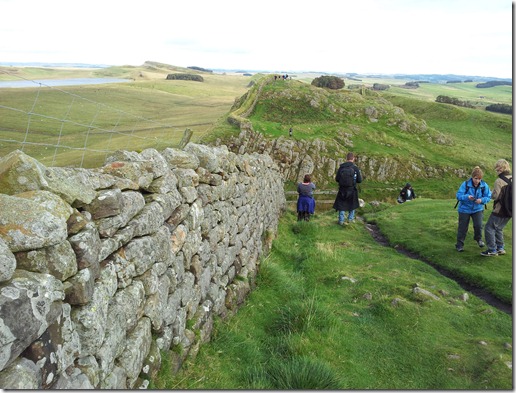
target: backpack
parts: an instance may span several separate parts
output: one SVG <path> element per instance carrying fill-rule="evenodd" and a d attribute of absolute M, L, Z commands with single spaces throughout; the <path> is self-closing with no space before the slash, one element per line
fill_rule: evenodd
<path fill-rule="evenodd" d="M 468 181 L 466 181 L 465 184 L 465 193 L 467 193 L 469 189 Z M 481 194 L 483 198 L 484 194 L 485 186 L 481 186 Z M 455 203 L 454 209 L 457 208 L 458 204 L 459 204 L 459 200 L 457 200 L 456 205 Z M 488 206 L 484 205 L 484 209 L 487 209 L 487 207 Z"/>
<path fill-rule="evenodd" d="M 338 177 L 339 181 L 339 186 L 344 187 L 353 187 L 355 183 L 355 171 L 353 167 L 351 166 L 347 166 L 345 167 L 341 167 L 339 170 Z"/>
<path fill-rule="evenodd" d="M 501 203 L 500 210 L 497 216 L 504 217 L 512 217 L 512 203 L 513 199 L 512 194 L 512 179 L 508 179 L 506 176 L 500 174 L 499 177 L 504 180 L 507 184 L 502 187 L 499 195 L 494 204 Z"/>

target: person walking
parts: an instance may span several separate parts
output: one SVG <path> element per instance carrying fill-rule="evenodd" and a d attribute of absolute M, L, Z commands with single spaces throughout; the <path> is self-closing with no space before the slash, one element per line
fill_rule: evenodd
<path fill-rule="evenodd" d="M 355 158 L 354 153 L 349 152 L 346 157 L 346 162 L 340 165 L 336 175 L 335 180 L 339 185 L 339 188 L 333 207 L 338 213 L 338 221 L 339 225 L 344 225 L 346 212 L 348 212 L 347 217 L 348 223 L 353 223 L 355 218 L 355 209 L 359 207 L 358 190 L 356 186 L 357 184 L 362 182 L 362 177 L 361 172 L 358 167 L 354 164 Z"/>
<path fill-rule="evenodd" d="M 304 220 L 309 222 L 310 216 L 314 214 L 315 210 L 315 201 L 313 197 L 313 191 L 316 187 L 314 183 L 311 180 L 311 176 L 307 173 L 304 178 L 302 183 L 298 183 L 297 189 L 298 195 L 297 207 L 298 217 L 298 221 Z"/>
<path fill-rule="evenodd" d="M 482 239 L 482 230 L 484 206 L 491 200 L 491 192 L 487 183 L 482 180 L 483 176 L 483 172 L 478 165 L 472 170 L 471 178 L 463 182 L 456 193 L 457 203 L 459 204 L 458 213 L 458 224 L 456 250 L 461 253 L 464 249 L 464 243 L 468 230 L 470 219 L 473 219 L 474 239 L 481 248 L 486 246 Z"/>
<path fill-rule="evenodd" d="M 481 252 L 481 256 L 494 256 L 507 254 L 504 248 L 504 238 L 503 231 L 506 225 L 511 218 L 502 210 L 502 203 L 499 198 L 501 193 L 502 188 L 508 184 L 507 179 L 512 183 L 512 177 L 509 163 L 503 159 L 499 159 L 495 165 L 495 170 L 498 176 L 494 183 L 492 194 L 491 196 L 494 201 L 493 209 L 484 228 L 484 233 L 487 249 Z"/>

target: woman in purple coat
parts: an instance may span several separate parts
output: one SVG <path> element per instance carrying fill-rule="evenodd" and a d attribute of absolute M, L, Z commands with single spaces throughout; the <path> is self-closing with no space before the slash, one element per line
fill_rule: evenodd
<path fill-rule="evenodd" d="M 298 221 L 304 220 L 309 222 L 310 216 L 314 214 L 315 208 L 315 201 L 313 197 L 313 191 L 316 187 L 314 183 L 311 182 L 311 176 L 308 174 L 306 174 L 302 183 L 298 183 L 297 189 L 298 195 L 297 207 L 298 217 Z"/>

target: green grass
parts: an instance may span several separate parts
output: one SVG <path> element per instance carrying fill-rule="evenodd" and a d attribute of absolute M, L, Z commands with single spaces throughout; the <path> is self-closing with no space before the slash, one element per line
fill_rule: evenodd
<path fill-rule="evenodd" d="M 166 81 L 166 76 L 170 69 L 143 66 L 139 67 L 114 67 L 92 70 L 78 70 L 30 68 L 20 68 L 15 72 L 7 66 L 3 68 L 12 74 L 22 76 L 28 79 L 87 77 L 116 77 L 132 79 L 132 82 L 117 84 L 75 86 L 52 88 L 1 89 L 0 97 L 0 116 L 2 120 L 0 126 L 0 156 L 21 148 L 27 153 L 46 165 L 63 166 L 78 166 L 87 148 L 82 167 L 98 167 L 103 165 L 107 153 L 101 150 L 115 151 L 119 149 L 139 151 L 151 147 L 161 150 L 167 147 L 177 146 L 187 127 L 194 132 L 192 141 L 199 141 L 211 131 L 215 122 L 229 111 L 236 97 L 244 94 L 251 78 L 238 75 L 221 75 L 211 74 L 203 75 L 205 82 L 177 81 Z"/>
<path fill-rule="evenodd" d="M 465 251 L 461 253 L 456 253 L 455 248 L 458 218 L 458 212 L 454 210 L 455 200 L 416 199 L 416 200 L 374 213 L 366 214 L 367 219 L 375 222 L 383 233 L 389 238 L 391 243 L 398 245 L 415 252 L 465 279 L 470 283 L 485 289 L 500 299 L 508 303 L 512 303 L 513 290 L 512 281 L 512 221 L 507 225 L 504 231 L 505 246 L 508 251 L 507 255 L 493 258 L 482 258 L 479 254 L 481 250 L 473 239 L 473 229 L 471 223 L 465 243 Z M 492 211 L 492 202 L 484 213 L 484 225 Z"/>
<path fill-rule="evenodd" d="M 457 389 L 512 389 L 512 370 L 505 364 L 512 360 L 512 349 L 507 349 L 504 343 L 512 343 L 512 318 L 473 296 L 467 301 L 459 300 L 464 291 L 457 283 L 442 276 L 429 266 L 376 243 L 361 223 L 346 227 L 337 226 L 335 212 L 317 213 L 311 223 L 296 222 L 295 214 L 289 210 L 280 220 L 278 239 L 274 240 L 272 253 L 261 264 L 256 288 L 236 315 L 227 320 L 217 320 L 211 342 L 202 346 L 197 358 L 188 360 L 176 376 L 163 367 L 159 376 L 151 385 L 151 389 L 383 389 L 429 389 L 434 390 Z M 416 284 L 438 296 L 440 300 L 434 300 L 411 291 Z M 452 235 L 445 235 L 446 241 L 441 241 L 440 246 L 445 251 L 454 252 Z M 431 248 L 430 243 L 417 226 L 417 239 Z M 428 223 L 426 231 L 432 232 L 437 224 Z M 466 251 L 463 263 L 472 263 Z M 402 228 L 404 220 L 398 217 L 394 219 Z"/>

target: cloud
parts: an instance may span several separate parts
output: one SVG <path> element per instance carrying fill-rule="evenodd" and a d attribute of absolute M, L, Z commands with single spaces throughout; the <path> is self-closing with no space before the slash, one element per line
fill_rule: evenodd
<path fill-rule="evenodd" d="M 195 65 L 212 68 L 316 70 L 329 72 L 444 73 L 506 77 L 512 77 L 512 4 L 504 0 L 452 0 L 322 0 L 308 4 L 291 0 L 274 1 L 198 0 L 194 3 L 163 0 L 136 1 L 132 0 L 99 0 L 77 1 L 73 5 L 67 0 L 0 0 L 3 18 L 0 30 L 3 40 L 0 57 L 4 61 L 87 62 L 118 65 L 127 64 L 138 65 L 151 60 L 182 66 Z"/>

